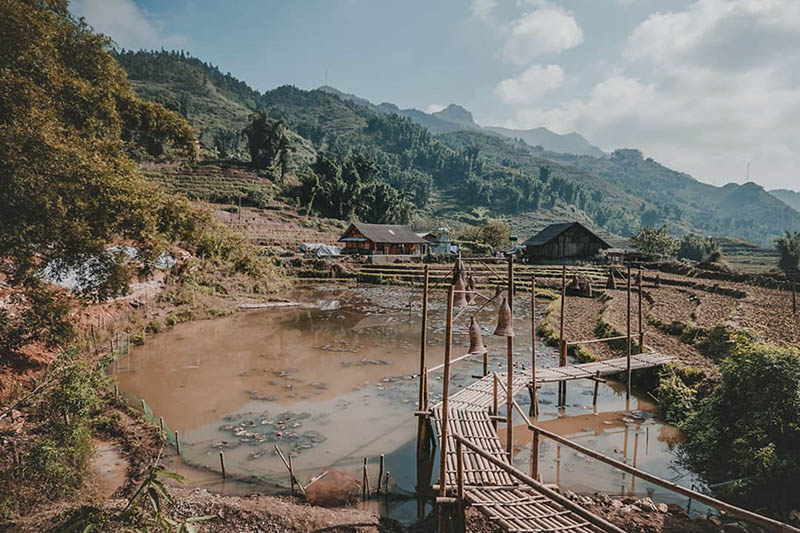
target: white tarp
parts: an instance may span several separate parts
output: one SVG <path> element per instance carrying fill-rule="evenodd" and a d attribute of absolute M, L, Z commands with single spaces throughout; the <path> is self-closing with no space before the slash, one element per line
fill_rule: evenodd
<path fill-rule="evenodd" d="M 328 245 L 320 243 L 301 243 L 300 247 L 300 251 L 306 254 L 313 255 L 317 257 L 322 257 L 337 256 L 341 255 L 341 247 L 332 245 Z"/>

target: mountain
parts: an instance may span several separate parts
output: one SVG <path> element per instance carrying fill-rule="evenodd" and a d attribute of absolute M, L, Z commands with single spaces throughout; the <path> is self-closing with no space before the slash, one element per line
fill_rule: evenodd
<path fill-rule="evenodd" d="M 201 143 L 207 151 L 220 146 L 220 135 L 237 137 L 254 109 L 266 108 L 272 118 L 284 118 L 299 146 L 306 147 L 306 162 L 322 151 L 344 158 L 350 154 L 373 161 L 382 180 L 412 198 L 418 214 L 433 222 L 475 223 L 490 217 L 504 217 L 522 234 L 547 222 L 578 220 L 615 235 L 628 236 L 641 225 L 665 225 L 676 235 L 690 232 L 740 238 L 766 245 L 786 230 L 800 230 L 800 214 L 755 183 L 715 187 L 666 167 L 632 149 L 620 149 L 601 157 L 549 150 L 536 136 L 525 141 L 518 131 L 508 130 L 508 136 L 478 127 L 468 110 L 454 104 L 432 115 L 415 109 L 402 110 L 392 103 L 375 104 L 329 87 L 308 91 L 286 85 L 262 94 L 208 63 L 173 52 L 137 52 L 117 55 L 141 97 L 160 102 L 184 113 L 201 132 Z M 247 161 L 247 150 L 241 149 L 238 158 Z M 578 135 L 552 137 L 574 141 Z M 532 135 L 548 136 L 546 131 L 534 130 Z"/>
<path fill-rule="evenodd" d="M 586 155 L 594 157 L 604 157 L 606 154 L 601 150 L 593 145 L 585 138 L 578 133 L 560 134 L 555 133 L 546 128 L 542 127 L 526 130 L 521 130 L 492 126 L 487 126 L 485 129 L 509 138 L 517 138 L 521 139 L 533 147 L 540 146 L 548 151 L 580 155 Z"/>
<path fill-rule="evenodd" d="M 460 106 L 455 104 L 450 104 L 445 108 L 437 112 L 432 113 L 431 115 L 441 120 L 460 126 L 464 129 L 470 130 L 482 128 L 474 121 L 472 113 Z"/>
<path fill-rule="evenodd" d="M 800 193 L 792 190 L 784 189 L 775 189 L 768 192 L 779 199 L 787 205 L 800 212 Z"/>

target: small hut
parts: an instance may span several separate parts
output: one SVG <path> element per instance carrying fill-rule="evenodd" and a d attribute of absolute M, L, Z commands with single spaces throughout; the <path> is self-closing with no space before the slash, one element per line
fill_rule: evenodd
<path fill-rule="evenodd" d="M 379 254 L 384 255 L 417 255 L 421 254 L 426 241 L 420 237 L 407 225 L 370 224 L 359 222 L 352 222 L 338 241 L 344 243 L 345 251 L 351 253 L 359 253 L 367 255 Z"/>
<path fill-rule="evenodd" d="M 534 263 L 561 262 L 592 259 L 602 250 L 611 246 L 597 235 L 579 222 L 551 224 L 524 243 L 526 257 L 529 262 Z"/>

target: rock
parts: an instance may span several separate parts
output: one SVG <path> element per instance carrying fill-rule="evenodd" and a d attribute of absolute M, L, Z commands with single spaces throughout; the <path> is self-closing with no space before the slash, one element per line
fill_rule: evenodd
<path fill-rule="evenodd" d="M 651 498 L 643 498 L 635 503 L 634 505 L 643 511 L 648 512 L 658 512 L 658 510 Z"/>
<path fill-rule="evenodd" d="M 623 503 L 619 500 L 612 500 L 611 505 L 616 509 L 620 509 L 623 507 Z"/>
<path fill-rule="evenodd" d="M 565 497 L 573 501 L 576 501 L 578 497 L 577 494 L 572 491 L 568 490 L 565 494 Z"/>
<path fill-rule="evenodd" d="M 714 526 L 718 527 L 722 526 L 722 521 L 718 516 L 714 515 L 710 515 L 709 517 L 708 515 L 708 521 L 712 523 Z"/>
<path fill-rule="evenodd" d="M 668 505 L 663 503 L 660 503 L 656 505 L 658 512 L 666 514 L 664 513 L 666 513 L 670 510 L 669 509 Z"/>
<path fill-rule="evenodd" d="M 604 505 L 608 505 L 612 504 L 614 500 L 613 501 L 611 497 L 604 493 L 602 493 L 597 495 L 597 500 L 600 504 Z"/>

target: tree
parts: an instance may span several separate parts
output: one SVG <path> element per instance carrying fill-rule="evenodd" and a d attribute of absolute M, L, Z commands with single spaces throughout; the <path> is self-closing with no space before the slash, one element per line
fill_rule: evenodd
<path fill-rule="evenodd" d="M 505 247 L 509 244 L 510 234 L 510 227 L 504 222 L 497 220 L 493 220 L 483 225 L 470 227 L 466 229 L 460 234 L 459 239 L 465 241 L 488 246 L 492 249 L 500 249 Z"/>
<path fill-rule="evenodd" d="M 786 348 L 760 343 L 753 337 L 738 335 L 731 340 L 731 353 L 721 363 L 722 383 L 708 397 L 702 400 L 683 427 L 688 438 L 682 448 L 691 466 L 711 484 L 723 484 L 719 489 L 725 496 L 746 503 L 749 508 L 767 507 L 783 515 L 800 505 L 800 499 L 794 485 L 800 477 L 800 351 L 796 348 Z"/>
<path fill-rule="evenodd" d="M 779 266 L 784 271 L 797 271 L 800 263 L 800 231 L 797 231 L 793 234 L 786 230 L 785 236 L 780 238 L 776 239 L 775 243 L 780 255 Z"/>
<path fill-rule="evenodd" d="M 251 116 L 251 122 L 242 132 L 247 139 L 252 163 L 256 169 L 267 169 L 281 159 L 285 160 L 289 145 L 286 131 L 286 123 L 282 120 L 269 119 L 266 110 L 261 110 Z"/>
<path fill-rule="evenodd" d="M 678 259 L 687 259 L 695 261 L 701 261 L 710 256 L 713 252 L 720 251 L 720 246 L 718 242 L 715 238 L 702 236 L 690 233 L 685 235 L 681 240 L 677 255 Z"/>
<path fill-rule="evenodd" d="M 654 228 L 641 226 L 630 239 L 631 244 L 639 251 L 646 254 L 653 255 L 674 256 L 679 248 L 679 241 L 670 235 L 665 226 Z"/>
<path fill-rule="evenodd" d="M 143 102 L 134 95 L 124 73 L 108 52 L 111 42 L 71 16 L 65 0 L 2 0 L 0 23 L 4 34 L 0 42 L 0 259 L 0 270 L 13 290 L 15 302 L 24 311 L 15 315 L 0 313 L 0 353 L 9 354 L 27 343 L 40 341 L 52 346 L 69 338 L 68 311 L 60 292 L 42 281 L 40 272 L 44 265 L 56 279 L 73 270 L 79 274 L 84 296 L 102 299 L 126 291 L 132 274 L 148 272 L 166 244 L 188 236 L 196 221 L 186 202 L 174 201 L 146 181 L 125 152 L 130 143 L 145 140 L 150 147 L 174 147 L 190 157 L 194 154 L 195 133 L 181 117 L 159 105 Z M 139 249 L 139 263 L 126 265 L 121 258 L 106 252 L 107 244 L 124 240 Z"/>

